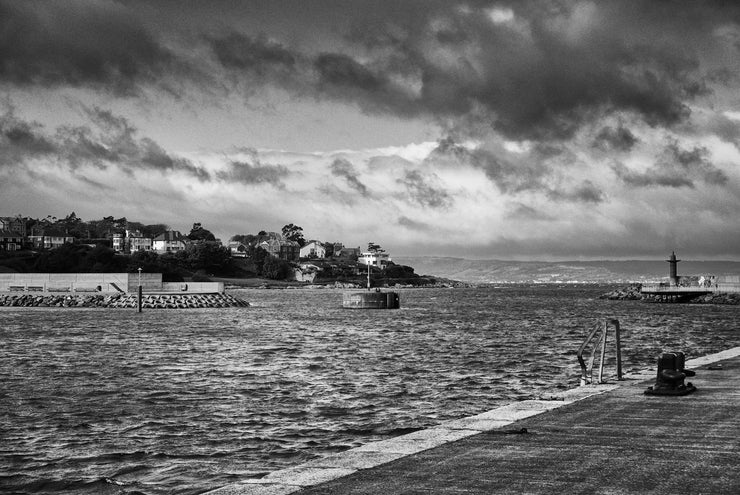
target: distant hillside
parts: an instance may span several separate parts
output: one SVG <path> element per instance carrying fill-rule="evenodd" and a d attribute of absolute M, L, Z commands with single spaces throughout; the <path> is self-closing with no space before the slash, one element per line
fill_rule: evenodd
<path fill-rule="evenodd" d="M 668 263 L 662 260 L 648 261 L 638 260 L 616 261 L 603 260 L 599 261 L 529 262 L 493 260 L 472 260 L 448 257 L 393 257 L 394 263 L 411 266 L 419 275 L 431 275 L 466 282 L 476 283 L 579 282 L 610 283 L 645 282 L 656 282 L 668 277 Z M 740 262 L 726 261 L 687 261 L 678 263 L 678 275 L 740 275 Z"/>

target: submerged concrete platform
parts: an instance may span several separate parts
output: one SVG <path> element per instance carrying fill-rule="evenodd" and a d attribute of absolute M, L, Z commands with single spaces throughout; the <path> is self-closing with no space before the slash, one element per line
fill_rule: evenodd
<path fill-rule="evenodd" d="M 643 391 L 655 381 L 655 370 L 626 376 L 625 380 L 611 384 L 577 388 L 543 400 L 522 401 L 472 417 L 447 422 L 430 429 L 374 443 L 271 474 L 263 478 L 248 480 L 210 492 L 217 495 L 250 495 L 457 494 L 550 494 L 554 493 L 611 494 L 740 494 L 740 346 L 717 354 L 687 361 L 686 367 L 698 373 L 689 379 L 699 390 L 683 397 L 646 396 Z"/>

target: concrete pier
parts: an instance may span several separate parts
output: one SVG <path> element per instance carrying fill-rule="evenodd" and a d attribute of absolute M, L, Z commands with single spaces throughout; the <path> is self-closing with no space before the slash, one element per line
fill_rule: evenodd
<path fill-rule="evenodd" d="M 612 384 L 581 387 L 538 400 L 522 401 L 472 417 L 445 422 L 437 427 L 378 442 L 319 459 L 257 479 L 246 480 L 208 493 L 216 495 L 300 495 L 455 494 L 649 493 L 654 494 L 697 493 L 737 494 L 740 487 L 740 346 L 724 352 L 687 361 L 686 367 L 697 372 L 690 380 L 699 389 L 691 395 L 680 397 L 646 396 L 643 391 L 655 382 L 655 367 Z"/>

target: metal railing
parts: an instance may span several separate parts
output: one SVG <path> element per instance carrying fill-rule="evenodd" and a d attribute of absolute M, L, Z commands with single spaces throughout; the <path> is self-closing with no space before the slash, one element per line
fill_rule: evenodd
<path fill-rule="evenodd" d="M 593 378 L 593 370 L 597 352 L 598 350 L 600 355 L 598 377 L 597 384 L 604 383 L 603 376 L 606 353 L 608 331 L 610 326 L 614 326 L 616 354 L 617 380 L 622 380 L 620 329 L 619 321 L 616 319 L 606 319 L 602 322 L 598 322 L 580 347 L 577 353 L 577 357 L 582 371 L 580 383 L 581 386 L 594 383 Z M 592 350 L 588 365 L 584 362 L 583 353 L 584 351 L 597 334 L 599 335 Z"/>

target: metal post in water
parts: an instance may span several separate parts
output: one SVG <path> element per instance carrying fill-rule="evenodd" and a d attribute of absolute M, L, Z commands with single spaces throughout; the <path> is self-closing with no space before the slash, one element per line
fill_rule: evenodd
<path fill-rule="evenodd" d="M 142 268 L 138 268 L 138 303 L 137 301 L 138 312 L 141 313 L 142 311 L 142 291 L 141 276 Z"/>

